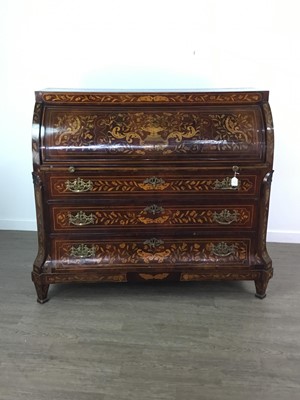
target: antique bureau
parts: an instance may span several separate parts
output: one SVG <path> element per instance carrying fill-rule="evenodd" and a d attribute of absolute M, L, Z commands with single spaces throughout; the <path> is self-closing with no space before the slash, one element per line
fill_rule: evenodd
<path fill-rule="evenodd" d="M 33 170 L 38 232 L 38 253 L 34 263 L 32 277 L 40 304 L 47 301 L 49 284 L 73 282 L 117 282 L 159 280 L 179 281 L 224 280 L 254 280 L 257 297 L 263 298 L 273 272 L 272 263 L 266 248 L 266 237 L 274 147 L 272 119 L 267 91 L 214 91 L 125 92 L 44 90 L 37 92 L 33 121 Z"/>

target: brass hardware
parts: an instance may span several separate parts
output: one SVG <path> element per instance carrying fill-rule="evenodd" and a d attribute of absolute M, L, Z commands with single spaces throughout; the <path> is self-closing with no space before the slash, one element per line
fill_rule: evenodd
<path fill-rule="evenodd" d="M 230 255 L 236 254 L 235 253 L 235 247 L 236 246 L 232 245 L 231 246 L 224 242 L 221 242 L 216 245 L 213 245 L 211 252 L 212 254 L 217 256 L 220 257 L 227 257 Z"/>
<path fill-rule="evenodd" d="M 154 187 L 164 184 L 165 184 L 165 182 L 162 178 L 158 178 L 154 176 L 154 177 L 149 178 L 145 179 L 143 183 L 145 184 L 149 184 L 153 186 Z"/>
<path fill-rule="evenodd" d="M 222 225 L 228 225 L 234 222 L 237 222 L 240 214 L 235 210 L 234 210 L 231 214 L 229 210 L 225 209 L 220 212 L 221 213 L 214 212 L 213 215 L 213 221 L 218 223 Z"/>
<path fill-rule="evenodd" d="M 66 189 L 76 193 L 90 191 L 93 189 L 93 184 L 91 180 L 85 181 L 78 177 L 78 178 L 73 181 L 67 180 L 65 183 Z"/>
<path fill-rule="evenodd" d="M 232 169 L 234 173 L 234 175 L 231 179 L 231 185 L 232 187 L 236 187 L 240 184 L 239 183 L 237 176 L 240 173 L 236 172 L 240 169 L 239 168 L 238 166 L 233 166 Z"/>
<path fill-rule="evenodd" d="M 215 189 L 213 190 L 237 190 L 238 187 L 233 187 L 231 184 L 231 178 L 227 177 L 222 180 L 223 181 L 216 180 L 213 188 Z"/>
<path fill-rule="evenodd" d="M 154 176 L 153 177 L 147 178 L 141 183 L 138 183 L 138 186 L 144 190 L 149 191 L 154 191 L 152 190 L 158 191 L 162 191 L 169 187 L 170 185 L 170 183 L 164 182 L 166 181 L 161 178 L 158 178 Z"/>
<path fill-rule="evenodd" d="M 164 244 L 164 241 L 156 238 L 152 238 L 150 239 L 149 239 L 145 241 L 144 240 L 144 245 L 146 245 L 153 249 L 157 247 L 159 247 L 159 246 Z"/>
<path fill-rule="evenodd" d="M 94 224 L 95 216 L 95 215 L 91 213 L 90 215 L 85 214 L 85 212 L 81 211 L 79 211 L 76 215 L 72 215 L 70 212 L 68 215 L 69 219 L 69 223 L 70 225 L 72 224 L 78 226 L 83 226 L 85 225 Z"/>
<path fill-rule="evenodd" d="M 69 255 L 72 257 L 79 258 L 90 258 L 95 256 L 95 248 L 94 246 L 90 247 L 84 244 L 80 244 L 79 246 L 75 247 L 73 246 L 71 247 Z"/>
<path fill-rule="evenodd" d="M 240 184 L 240 182 L 237 177 L 239 168 L 238 166 L 233 166 L 232 169 L 234 173 L 234 176 L 231 178 L 227 177 L 222 180 L 223 181 L 216 180 L 214 186 L 214 190 L 236 190 L 239 188 Z"/>
<path fill-rule="evenodd" d="M 74 173 L 75 171 L 75 167 L 74 166 L 70 166 L 68 169 L 68 170 L 70 173 Z"/>
<path fill-rule="evenodd" d="M 145 224 L 162 224 L 168 220 L 170 216 L 171 215 L 165 215 L 165 211 L 163 207 L 162 207 L 155 204 L 145 207 L 143 211 L 141 211 L 137 217 L 139 221 Z M 156 215 L 160 215 L 157 218 Z"/>
<path fill-rule="evenodd" d="M 157 206 L 156 204 L 152 204 L 154 205 L 148 206 L 145 208 L 144 208 L 143 212 L 145 213 L 149 213 L 153 215 L 159 214 L 164 212 L 164 208 L 160 206 Z"/>

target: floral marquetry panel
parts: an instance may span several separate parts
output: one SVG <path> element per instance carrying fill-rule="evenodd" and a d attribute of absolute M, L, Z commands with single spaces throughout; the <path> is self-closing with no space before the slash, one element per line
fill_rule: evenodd
<path fill-rule="evenodd" d="M 66 92 L 62 92 L 59 90 L 49 90 L 41 92 L 36 92 L 36 98 L 38 102 L 42 102 L 46 104 L 67 104 L 74 105 L 87 104 L 110 105 L 142 104 L 177 104 L 222 104 L 256 104 L 267 99 L 267 92 L 243 91 L 239 91 L 199 92 L 193 91 L 177 93 L 178 92 L 149 92 L 145 93 L 139 92 L 106 92 L 96 91 L 86 92 L 88 91 L 80 92 L 73 90 Z"/>
<path fill-rule="evenodd" d="M 242 154 L 245 159 L 259 160 L 264 156 L 261 145 L 263 131 L 262 126 L 263 122 L 260 108 L 256 106 L 245 108 L 240 107 L 232 108 L 224 107 L 220 109 L 212 108 L 206 111 L 190 110 L 183 112 L 172 109 L 164 112 L 147 110 L 125 112 L 121 111 L 100 111 L 90 108 L 71 112 L 66 108 L 59 111 L 51 108 L 45 110 L 45 143 L 44 160 L 61 160 L 67 157 L 74 160 L 90 159 L 101 156 L 102 159 L 127 158 L 134 157 L 142 158 L 146 157 L 155 158 L 163 156 L 167 158 L 184 158 L 187 154 L 193 158 L 205 159 L 215 157 L 225 159 L 238 157 Z"/>
<path fill-rule="evenodd" d="M 134 175 L 130 172 L 128 172 L 129 177 L 123 177 L 121 172 L 119 176 L 113 177 L 99 173 L 94 175 L 88 175 L 80 174 L 80 177 L 63 175 L 51 175 L 49 184 L 52 197 L 68 197 L 77 198 L 102 195 L 132 193 L 157 194 L 162 193 L 200 193 L 204 196 L 211 195 L 219 196 L 221 194 L 227 196 L 231 196 L 234 192 L 243 195 L 252 195 L 256 193 L 258 189 L 257 184 L 257 176 L 245 173 L 241 174 L 238 187 L 234 188 L 230 185 L 231 177 L 229 171 L 226 176 L 224 172 L 207 175 L 202 174 L 185 176 L 183 171 L 180 177 L 169 176 L 159 177 L 150 174 L 147 176 Z"/>
<path fill-rule="evenodd" d="M 159 206 L 155 204 L 147 206 L 123 206 L 83 207 L 82 209 L 72 206 L 66 208 L 60 207 L 53 207 L 53 211 L 54 231 L 82 230 L 97 231 L 101 228 L 105 230 L 109 227 L 121 227 L 125 226 L 134 228 L 138 226 L 146 228 L 150 226 L 200 226 L 212 228 L 222 228 L 229 229 L 233 226 L 237 226 L 245 228 L 252 228 L 254 220 L 254 206 L 248 205 L 242 207 L 237 205 L 224 207 L 216 206 L 184 206 L 180 205 L 176 206 Z"/>
<path fill-rule="evenodd" d="M 240 264 L 247 265 L 249 264 L 250 239 L 222 239 L 212 240 L 190 239 L 162 239 L 152 238 L 150 239 L 134 240 L 130 239 L 124 240 L 113 239 L 109 240 L 106 239 L 94 241 L 87 240 L 83 243 L 79 241 L 54 241 L 53 245 L 57 267 L 65 267 L 77 265 L 90 267 L 93 266 L 98 267 L 117 266 L 133 266 L 155 264 L 155 265 L 166 264 L 175 266 L 179 264 L 191 264 L 195 265 L 203 263 L 207 264 L 216 263 L 223 265 L 229 264 L 234 265 Z"/>

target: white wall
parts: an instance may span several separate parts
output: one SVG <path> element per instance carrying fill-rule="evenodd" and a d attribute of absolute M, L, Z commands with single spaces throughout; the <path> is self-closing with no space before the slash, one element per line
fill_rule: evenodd
<path fill-rule="evenodd" d="M 255 0 L 247 2 L 236 0 L 180 0 L 111 0 L 107 1 L 95 0 L 0 0 L 0 133 L 1 137 L 0 156 L 1 189 L 0 193 L 0 229 L 36 230 L 31 171 L 31 122 L 34 103 L 34 90 L 47 87 L 108 88 L 136 89 L 141 88 L 230 88 L 247 87 L 269 89 L 276 134 L 275 169 L 272 191 L 268 237 L 270 241 L 300 242 L 299 181 L 298 122 L 300 83 L 299 77 L 300 63 L 299 45 L 297 39 L 300 32 L 297 1 Z"/>

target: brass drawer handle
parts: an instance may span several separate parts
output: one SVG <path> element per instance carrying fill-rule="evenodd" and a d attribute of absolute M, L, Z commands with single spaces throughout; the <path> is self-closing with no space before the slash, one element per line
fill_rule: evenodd
<path fill-rule="evenodd" d="M 144 208 L 137 216 L 138 220 L 144 224 L 162 224 L 166 222 L 169 219 L 170 215 L 165 214 L 165 212 L 164 208 L 155 204 L 154 204 Z"/>
<path fill-rule="evenodd" d="M 96 216 L 93 214 L 92 213 L 88 215 L 84 212 L 83 211 L 79 211 L 74 215 L 70 213 L 68 214 L 69 222 L 70 225 L 81 226 L 89 225 L 90 224 L 94 224 Z"/>
<path fill-rule="evenodd" d="M 93 189 L 93 184 L 91 180 L 85 181 L 79 177 L 73 181 L 68 180 L 65 182 L 66 190 L 68 190 L 75 193 L 78 193 L 90 191 Z"/>
<path fill-rule="evenodd" d="M 143 183 L 145 184 L 149 184 L 155 187 L 156 186 L 160 185 L 165 183 L 165 182 L 162 178 L 158 178 L 154 176 L 152 177 L 145 179 Z"/>
<path fill-rule="evenodd" d="M 69 254 L 70 257 L 79 258 L 90 258 L 95 256 L 95 252 L 96 250 L 94 246 L 90 247 L 84 244 L 80 244 L 80 245 L 76 247 L 74 246 L 71 247 Z"/>
<path fill-rule="evenodd" d="M 170 183 L 165 182 L 165 180 L 164 179 L 153 176 L 154 177 L 147 178 L 141 183 L 138 184 L 140 188 L 141 188 L 146 191 L 154 190 L 161 191 L 169 187 L 170 185 Z"/>
<path fill-rule="evenodd" d="M 232 214 L 229 210 L 225 209 L 220 212 L 221 213 L 214 212 L 213 215 L 213 222 L 216 222 L 222 225 L 228 225 L 234 222 L 238 222 L 240 214 L 235 210 L 233 210 Z"/>
<path fill-rule="evenodd" d="M 232 178 L 228 177 L 227 177 L 222 180 L 223 181 L 216 180 L 213 189 L 216 190 L 237 190 L 239 186 L 239 184 L 238 182 L 238 186 L 232 186 L 231 182 Z"/>
<path fill-rule="evenodd" d="M 155 204 L 148 206 L 144 208 L 143 213 L 146 213 L 154 215 L 163 213 L 164 212 L 164 208 L 160 206 L 158 206 Z"/>
<path fill-rule="evenodd" d="M 232 169 L 234 174 L 232 178 L 228 177 L 224 178 L 222 181 L 216 180 L 215 182 L 214 189 L 217 190 L 236 190 L 239 188 L 240 184 L 240 182 L 238 178 L 237 178 L 239 167 L 237 166 L 233 166 Z"/>
<path fill-rule="evenodd" d="M 214 255 L 220 257 L 227 257 L 235 254 L 235 246 L 233 245 L 228 245 L 228 244 L 224 242 L 221 242 L 216 245 L 213 245 L 211 252 Z"/>
<path fill-rule="evenodd" d="M 154 249 L 164 244 L 164 241 L 156 238 L 150 238 L 152 239 L 145 240 L 143 244 L 146 246 L 148 246 L 152 249 Z"/>

